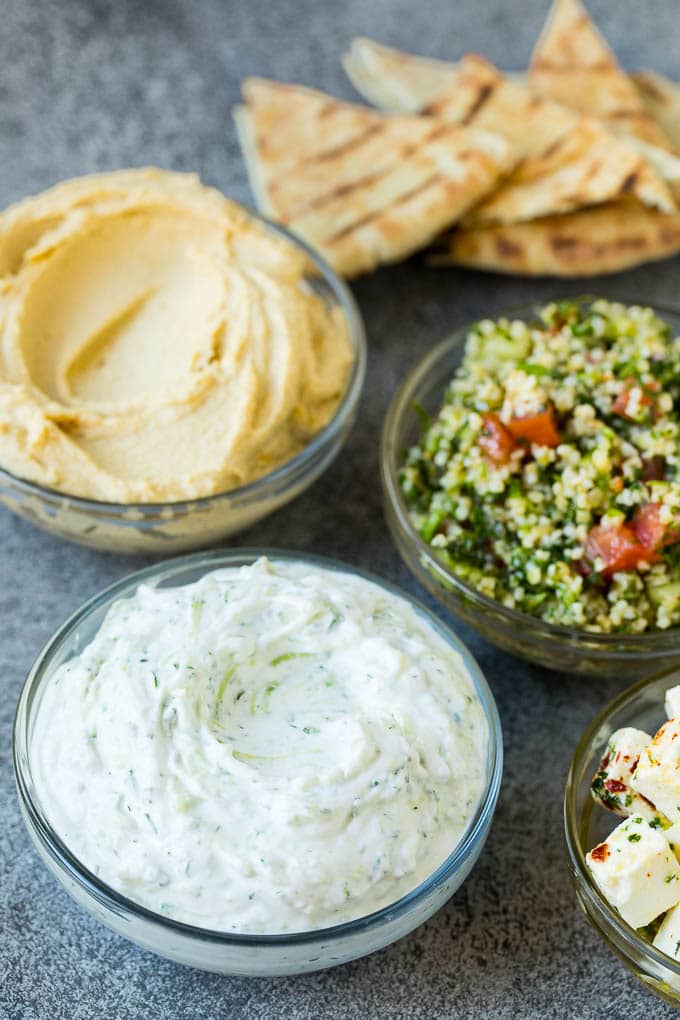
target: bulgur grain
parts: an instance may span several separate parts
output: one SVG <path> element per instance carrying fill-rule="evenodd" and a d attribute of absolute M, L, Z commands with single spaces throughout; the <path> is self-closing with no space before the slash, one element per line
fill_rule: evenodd
<path fill-rule="evenodd" d="M 503 604 L 554 623 L 600 632 L 660 630 L 680 623 L 680 413 L 680 342 L 652 309 L 598 300 L 554 303 L 543 308 L 538 322 L 482 320 L 469 332 L 463 363 L 448 386 L 440 413 L 424 427 L 420 442 L 407 452 L 400 481 L 415 526 L 455 574 Z"/>

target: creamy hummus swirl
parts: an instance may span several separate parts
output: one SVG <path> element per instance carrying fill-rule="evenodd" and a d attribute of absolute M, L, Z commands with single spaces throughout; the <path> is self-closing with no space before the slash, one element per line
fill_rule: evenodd
<path fill-rule="evenodd" d="M 344 319 L 330 311 L 303 281 L 310 264 L 300 251 L 262 226 L 248 212 L 192 176 L 147 168 L 77 178 L 8 208 L 0 217 L 0 465 L 13 474 L 66 493 L 105 501 L 144 502 L 190 499 L 226 491 L 259 477 L 294 456 L 330 419 L 344 391 L 352 358 Z"/>

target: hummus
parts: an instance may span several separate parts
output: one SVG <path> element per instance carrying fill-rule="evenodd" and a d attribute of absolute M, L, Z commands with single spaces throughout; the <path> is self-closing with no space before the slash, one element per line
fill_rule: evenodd
<path fill-rule="evenodd" d="M 147 168 L 77 178 L 15 205 L 0 215 L 0 466 L 15 475 L 65 493 L 98 500 L 128 503 L 192 499 L 231 490 L 276 468 L 299 452 L 332 416 L 345 389 L 352 357 L 344 317 L 324 304 L 304 282 L 311 265 L 302 252 L 267 229 L 244 209 L 191 176 Z"/>

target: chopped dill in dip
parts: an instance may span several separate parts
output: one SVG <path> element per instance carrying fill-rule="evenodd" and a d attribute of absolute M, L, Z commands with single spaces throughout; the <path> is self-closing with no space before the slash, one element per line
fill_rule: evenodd
<path fill-rule="evenodd" d="M 680 343 L 652 309 L 598 300 L 552 303 L 543 308 L 539 321 L 483 320 L 469 332 L 463 361 L 448 387 L 438 416 L 424 423 L 420 441 L 407 453 L 400 482 L 416 529 L 455 574 L 504 605 L 553 623 L 595 632 L 641 632 L 680 624 L 680 498 L 679 453 Z"/>
<path fill-rule="evenodd" d="M 189 586 L 161 589 L 142 584 L 134 594 L 113 604 L 95 638 L 50 678 L 37 711 L 32 739 L 36 790 L 55 832 L 84 865 L 121 894 L 170 918 L 217 930 L 263 933 L 310 930 L 357 918 L 396 901 L 434 872 L 458 843 L 478 804 L 485 785 L 488 729 L 482 706 L 462 658 L 408 602 L 361 577 L 300 562 L 259 560 L 249 567 L 217 569 Z"/>

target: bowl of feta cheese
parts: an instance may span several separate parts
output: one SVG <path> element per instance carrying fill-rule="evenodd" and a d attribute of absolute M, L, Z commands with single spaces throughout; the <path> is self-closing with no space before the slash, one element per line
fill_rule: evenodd
<path fill-rule="evenodd" d="M 590 724 L 576 749 L 567 781 L 565 797 L 565 831 L 571 870 L 579 903 L 598 933 L 629 969 L 651 990 L 674 1005 L 680 1004 L 680 666 L 637 682 L 609 703 Z"/>
<path fill-rule="evenodd" d="M 380 949 L 428 919 L 456 890 L 474 867 L 486 838 L 498 798 L 502 767 L 502 736 L 494 699 L 479 668 L 457 637 L 426 609 L 387 583 L 344 564 L 303 554 L 238 550 L 199 554 L 157 564 L 119 582 L 83 606 L 46 645 L 26 680 L 16 715 L 14 753 L 20 803 L 28 831 L 47 866 L 78 903 L 119 934 L 169 959 L 215 972 L 258 976 L 297 973 L 332 966 Z"/>

